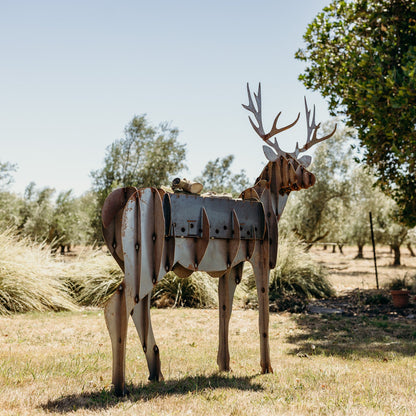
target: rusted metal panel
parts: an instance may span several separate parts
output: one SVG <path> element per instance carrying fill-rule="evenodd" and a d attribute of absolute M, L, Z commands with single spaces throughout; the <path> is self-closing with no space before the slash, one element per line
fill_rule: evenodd
<path fill-rule="evenodd" d="M 140 236 L 137 232 L 141 222 L 138 198 L 138 193 L 134 193 L 127 202 L 124 210 L 121 229 L 122 229 L 122 241 L 124 264 L 125 269 L 126 303 L 127 313 L 129 314 L 134 307 L 135 303 L 138 303 L 140 296 L 140 290 L 141 270 L 140 266 L 141 262 L 141 245 Z"/>
<path fill-rule="evenodd" d="M 229 239 L 233 238 L 232 231 L 232 223 L 230 214 L 233 210 L 236 212 L 240 225 L 240 239 L 262 239 L 264 232 L 264 219 L 262 216 L 262 210 L 261 203 L 257 201 L 248 201 L 220 198 L 205 198 L 194 195 L 182 194 L 171 194 L 168 202 L 166 195 L 164 199 L 164 214 L 169 218 L 171 225 L 168 235 L 175 235 L 175 237 L 202 237 L 201 209 L 205 209 L 210 223 L 209 238 Z M 169 207 L 170 201 L 170 219 L 168 214 Z M 252 233 L 254 228 L 255 236 Z"/>
<path fill-rule="evenodd" d="M 201 238 L 196 239 L 194 243 L 194 266 L 195 270 L 197 270 L 206 252 L 209 243 L 210 229 L 210 224 L 206 210 L 203 207 L 201 210 L 201 220 L 202 227 Z"/>
<path fill-rule="evenodd" d="M 154 285 L 158 280 L 159 274 L 162 264 L 163 252 L 165 240 L 165 222 L 162 203 L 162 200 L 159 193 L 155 188 L 151 188 L 153 195 L 153 202 L 154 222 L 152 238 L 153 246 L 153 270 L 152 281 Z"/>

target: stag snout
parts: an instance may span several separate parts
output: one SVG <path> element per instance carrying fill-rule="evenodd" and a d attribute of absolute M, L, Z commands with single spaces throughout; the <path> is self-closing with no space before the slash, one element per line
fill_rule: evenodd
<path fill-rule="evenodd" d="M 297 189 L 307 189 L 315 184 L 316 179 L 314 174 L 310 172 L 303 166 L 299 164 L 299 165 L 296 170 L 296 183 L 298 187 Z"/>

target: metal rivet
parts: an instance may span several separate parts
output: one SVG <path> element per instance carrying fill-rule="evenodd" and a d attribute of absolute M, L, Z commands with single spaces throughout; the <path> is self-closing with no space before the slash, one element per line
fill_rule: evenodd
<path fill-rule="evenodd" d="M 185 228 L 183 226 L 181 229 L 182 232 L 185 232 Z"/>
<path fill-rule="evenodd" d="M 218 234 L 219 232 L 219 230 L 217 229 L 215 229 L 215 233 Z"/>
<path fill-rule="evenodd" d="M 138 303 L 139 301 L 139 297 L 137 293 L 134 300 L 135 300 L 135 303 Z"/>
<path fill-rule="evenodd" d="M 152 238 L 153 241 L 157 240 L 156 239 L 156 235 L 157 234 L 153 233 Z"/>
<path fill-rule="evenodd" d="M 147 348 L 146 345 L 143 345 L 143 350 L 145 354 L 147 352 Z"/>
<path fill-rule="evenodd" d="M 115 240 L 114 240 L 112 244 L 113 249 L 115 249 L 117 246 L 117 244 Z"/>
<path fill-rule="evenodd" d="M 153 349 L 156 354 L 160 351 L 159 350 L 156 344 Z"/>
<path fill-rule="evenodd" d="M 226 309 L 226 305 L 223 305 L 222 308 L 224 312 Z"/>
<path fill-rule="evenodd" d="M 136 251 L 139 251 L 140 247 L 139 243 L 136 243 L 135 246 Z"/>
<path fill-rule="evenodd" d="M 262 293 L 265 293 L 265 289 L 264 286 L 261 290 Z"/>
<path fill-rule="evenodd" d="M 123 287 L 121 284 L 118 289 L 121 293 L 123 291 Z"/>

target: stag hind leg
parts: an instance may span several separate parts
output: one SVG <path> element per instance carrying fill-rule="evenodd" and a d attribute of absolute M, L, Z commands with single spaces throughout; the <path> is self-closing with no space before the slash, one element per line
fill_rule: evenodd
<path fill-rule="evenodd" d="M 269 340 L 269 271 L 270 273 L 267 262 L 268 256 L 256 256 L 255 260 L 252 262 L 253 270 L 255 275 L 258 298 L 259 306 L 259 322 L 260 344 L 260 354 L 261 358 L 260 362 L 262 373 L 273 373 L 273 370 L 271 366 Z"/>
<path fill-rule="evenodd" d="M 161 371 L 161 364 L 160 360 L 159 349 L 156 344 L 152 328 L 150 316 L 150 295 L 147 295 L 138 303 L 134 309 L 132 317 L 146 356 L 147 363 L 149 371 L 149 381 L 163 381 L 164 378 Z"/>
<path fill-rule="evenodd" d="M 234 293 L 237 285 L 241 280 L 242 270 L 242 264 L 241 264 L 227 272 L 219 278 L 218 290 L 219 302 L 219 345 L 217 359 L 218 366 L 220 371 L 230 371 L 230 358 L 228 341 L 229 325 L 232 309 Z"/>
<path fill-rule="evenodd" d="M 124 396 L 127 392 L 125 385 L 125 369 L 126 343 L 128 323 L 128 315 L 126 311 L 125 290 L 124 286 L 122 283 L 116 292 L 112 296 L 106 304 L 104 312 L 106 324 L 111 339 L 113 360 L 112 373 L 112 382 L 117 396 Z"/>

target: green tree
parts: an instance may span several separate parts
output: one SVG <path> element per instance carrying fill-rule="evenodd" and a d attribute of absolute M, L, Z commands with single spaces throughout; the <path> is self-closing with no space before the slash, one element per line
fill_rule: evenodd
<path fill-rule="evenodd" d="M 91 241 L 92 230 L 90 222 L 91 203 L 86 205 L 87 195 L 78 198 L 73 197 L 72 190 L 59 193 L 56 199 L 50 226 L 49 239 L 56 247 L 60 246 L 62 255 L 66 247 L 69 252 L 72 245 L 84 244 Z"/>
<path fill-rule="evenodd" d="M 244 170 L 241 170 L 238 174 L 233 174 L 230 169 L 232 163 L 234 159 L 234 155 L 229 155 L 221 159 L 217 158 L 213 161 L 209 161 L 204 168 L 200 177 L 196 178 L 196 180 L 204 185 L 204 191 L 212 191 L 218 193 L 230 193 L 234 196 L 237 196 L 249 186 L 249 181 Z"/>
<path fill-rule="evenodd" d="M 13 172 L 15 172 L 17 167 L 16 166 L 16 165 L 9 162 L 0 162 L 0 189 L 3 189 L 13 181 L 12 171 Z"/>
<path fill-rule="evenodd" d="M 23 204 L 21 208 L 20 215 L 21 220 L 18 229 L 21 234 L 31 237 L 34 241 L 43 242 L 51 242 L 53 237 L 51 231 L 51 226 L 54 209 L 52 197 L 55 191 L 53 188 L 36 189 L 35 183 L 31 182 L 26 188 L 24 193 Z"/>
<path fill-rule="evenodd" d="M 295 192 L 290 195 L 288 204 L 279 223 L 279 229 L 288 233 L 293 232 L 310 246 L 320 241 L 328 240 L 330 238 L 341 245 L 343 241 L 345 223 L 343 206 L 349 204 L 350 192 L 350 186 L 349 177 L 351 168 L 352 154 L 350 145 L 354 132 L 350 129 L 339 128 L 333 137 L 320 145 L 316 150 L 312 164 L 309 169 L 316 177 L 316 184 L 306 191 Z M 334 124 L 330 122 L 323 125 L 323 134 L 327 134 L 333 130 Z"/>
<path fill-rule="evenodd" d="M 371 239 L 371 234 L 369 218 L 369 212 L 371 212 L 374 219 L 380 217 L 383 207 L 390 198 L 383 194 L 379 189 L 375 187 L 376 178 L 363 165 L 359 165 L 353 171 L 351 177 L 351 201 L 348 218 L 347 238 L 348 242 L 356 245 L 358 249 L 356 259 L 362 259 L 364 245 L 370 243 Z M 376 228 L 375 235 L 378 241 L 380 237 Z"/>
<path fill-rule="evenodd" d="M 100 169 L 90 172 L 93 180 L 93 190 L 96 194 L 96 208 L 93 220 L 93 227 L 95 231 L 95 237 L 96 241 L 102 241 L 100 212 L 105 199 L 111 191 L 119 187 L 134 186 L 139 188 L 153 186 L 159 187 L 170 182 L 170 177 L 174 176 L 185 167 L 185 158 L 186 154 L 185 145 L 178 142 L 179 132 L 177 128 L 173 128 L 167 123 L 162 123 L 157 127 L 150 126 L 144 115 L 134 117 L 124 129 L 124 137 L 116 141 L 107 147 L 104 162 L 104 166 Z"/>
<path fill-rule="evenodd" d="M 328 100 L 330 109 L 334 113 L 345 114 L 348 125 L 357 129 L 360 142 L 364 149 L 363 157 L 367 164 L 374 167 L 381 189 L 394 198 L 400 207 L 400 219 L 410 226 L 416 225 L 416 81 L 416 2 L 407 0 L 334 0 L 322 10 L 308 27 L 304 36 L 306 47 L 296 52 L 296 58 L 306 62 L 308 66 L 300 77 L 306 87 L 319 91 Z"/>
<path fill-rule="evenodd" d="M 398 267 L 401 263 L 401 254 L 400 250 L 401 246 L 407 239 L 409 228 L 399 222 L 398 216 L 399 212 L 398 206 L 391 198 L 387 198 L 384 202 L 379 215 L 376 219 L 376 225 L 378 229 L 378 239 L 381 243 L 389 245 L 394 254 L 394 260 L 393 265 Z"/>
<path fill-rule="evenodd" d="M 3 229 L 10 227 L 17 226 L 20 221 L 19 213 L 21 208 L 22 202 L 21 198 L 7 190 L 8 185 L 13 181 L 13 177 L 12 172 L 16 171 L 16 165 L 12 164 L 9 162 L 0 162 L 0 228 Z"/>

